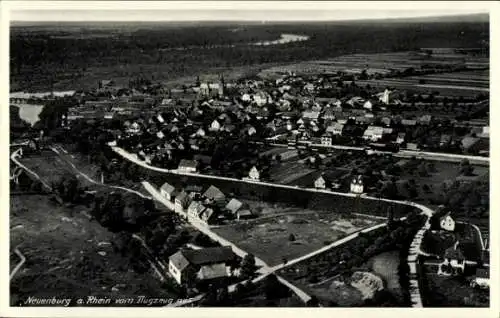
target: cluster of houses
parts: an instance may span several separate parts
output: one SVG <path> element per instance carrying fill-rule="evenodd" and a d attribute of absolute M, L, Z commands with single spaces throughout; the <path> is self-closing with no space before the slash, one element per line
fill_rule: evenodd
<path fill-rule="evenodd" d="M 70 108 L 64 118 L 68 125 L 75 119 L 107 119 L 122 118 L 124 123 L 122 130 L 113 132 L 117 137 L 126 138 L 132 136 L 152 135 L 156 138 L 138 141 L 136 145 L 143 152 L 142 156 L 172 156 L 171 152 L 189 150 L 196 154 L 202 153 L 211 141 L 221 135 L 233 137 L 244 136 L 286 143 L 300 141 L 327 146 L 337 143 L 339 138 L 359 143 L 376 142 L 396 143 L 415 150 L 422 147 L 410 132 L 418 127 L 431 128 L 431 124 L 440 120 L 427 114 L 407 117 L 396 114 L 405 112 L 401 105 L 402 94 L 387 89 L 380 93 L 362 97 L 348 95 L 341 97 L 324 97 L 322 91 L 339 91 L 336 83 L 337 77 L 319 76 L 304 78 L 290 73 L 274 81 L 255 79 L 226 84 L 222 75 L 216 83 L 196 81 L 193 85 L 177 89 L 138 90 L 118 87 L 110 80 L 100 81 L 98 91 L 101 95 L 89 99 L 84 92 L 74 93 L 80 102 L 79 106 Z M 465 151 L 475 147 L 488 149 L 480 145 L 489 139 L 489 128 L 486 124 L 481 127 L 471 129 L 471 133 L 457 140 L 453 133 L 442 133 L 435 144 L 444 147 L 457 142 Z"/>
<path fill-rule="evenodd" d="M 179 285 L 190 283 L 194 278 L 198 281 L 211 281 L 232 276 L 235 274 L 233 265 L 237 258 L 230 247 L 210 247 L 212 248 L 192 249 L 182 249 L 169 257 L 168 270 L 170 274 Z"/>
<path fill-rule="evenodd" d="M 438 214 L 439 224 L 437 229 L 431 225 L 430 230 L 430 235 L 437 237 L 441 235 L 450 235 L 455 238 L 455 242 L 450 246 L 446 248 L 440 256 L 441 260 L 437 268 L 437 274 L 441 276 L 460 276 L 472 271 L 474 271 L 470 282 L 473 287 L 489 287 L 489 250 L 485 248 L 478 249 L 478 243 L 473 239 L 460 237 L 456 235 L 456 223 L 449 213 L 442 210 L 437 212 Z M 481 247 L 484 242 L 480 242 Z"/>
<path fill-rule="evenodd" d="M 206 191 L 202 192 L 202 188 L 195 186 L 191 186 L 184 189 L 177 189 L 168 183 L 164 183 L 160 189 L 160 195 L 168 201 L 176 212 L 186 216 L 191 221 L 203 222 L 205 224 L 215 224 L 220 223 L 229 218 L 238 220 L 252 218 L 254 216 L 248 205 L 234 198 L 228 199 L 222 191 L 213 185 L 209 187 Z"/>

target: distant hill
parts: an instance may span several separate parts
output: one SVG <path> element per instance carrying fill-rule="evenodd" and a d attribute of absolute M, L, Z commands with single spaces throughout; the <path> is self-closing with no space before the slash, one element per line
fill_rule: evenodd
<path fill-rule="evenodd" d="M 255 22 L 115 22 L 46 22 L 35 25 L 22 22 L 14 22 L 10 32 L 11 68 L 11 86 L 16 90 L 49 90 L 51 81 L 57 90 L 72 90 L 94 85 L 101 78 L 111 78 L 125 84 L 134 76 L 150 76 L 150 80 L 167 80 L 198 75 L 213 69 L 222 70 L 273 63 L 281 64 L 334 57 L 354 53 L 373 53 L 416 50 L 423 47 L 440 48 L 485 48 L 488 52 L 489 28 L 489 14 L 402 19 L 349 21 L 295 22 L 269 22 L 264 24 Z M 280 38 L 281 34 L 294 34 L 308 36 L 310 40 L 280 45 L 256 46 L 247 44 L 263 41 L 272 41 Z"/>

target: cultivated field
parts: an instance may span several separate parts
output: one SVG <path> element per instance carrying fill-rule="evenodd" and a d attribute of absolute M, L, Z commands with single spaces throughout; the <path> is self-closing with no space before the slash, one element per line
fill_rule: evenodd
<path fill-rule="evenodd" d="M 10 242 L 11 250 L 17 247 L 26 258 L 26 262 L 11 281 L 11 305 L 22 304 L 28 296 L 72 298 L 74 303 L 77 297 L 86 297 L 90 295 L 106 297 L 134 297 L 138 295 L 147 295 L 151 297 L 177 298 L 161 285 L 153 273 L 137 274 L 131 268 L 128 257 L 114 251 L 111 245 L 113 235 L 94 221 L 90 222 L 86 215 L 88 211 L 83 207 L 68 208 L 51 203 L 48 196 L 38 195 L 11 195 L 10 210 Z M 11 257 L 11 262 L 19 262 L 18 257 Z"/>
<path fill-rule="evenodd" d="M 331 213 L 320 213 L 316 211 L 270 204 L 263 202 L 255 202 L 245 201 L 250 204 L 250 209 L 260 215 L 258 219 L 246 221 L 238 221 L 233 224 L 214 227 L 214 231 L 233 242 L 237 245 L 262 259 L 270 265 L 276 265 L 282 263 L 284 259 L 290 260 L 299 257 L 322 247 L 360 229 L 379 223 L 381 220 L 363 216 L 341 216 Z M 290 240 L 290 235 L 294 235 L 294 240 Z"/>
<path fill-rule="evenodd" d="M 20 162 L 33 171 L 39 175 L 41 179 L 48 183 L 49 185 L 53 182 L 57 182 L 66 174 L 71 175 L 75 174 L 73 169 L 65 162 L 54 153 L 50 151 L 45 151 L 40 155 L 36 155 L 23 157 L 19 159 Z M 88 182 L 85 178 L 77 177 L 83 186 L 92 186 L 92 183 Z"/>
<path fill-rule="evenodd" d="M 307 61 L 265 69 L 258 74 L 265 78 L 274 78 L 281 74 L 289 71 L 299 74 L 312 75 L 320 73 L 326 73 L 335 74 L 339 72 L 358 74 L 365 70 L 370 74 L 379 74 L 386 75 L 397 71 L 402 72 L 409 68 L 420 69 L 427 66 L 432 67 L 466 67 L 470 70 L 462 70 L 457 72 L 415 76 L 400 78 L 391 78 L 364 80 L 355 81 L 359 85 L 369 85 L 383 90 L 387 87 L 403 90 L 409 90 L 422 93 L 437 91 L 442 96 L 475 96 L 480 93 L 488 94 L 489 90 L 489 67 L 489 59 L 485 57 L 459 54 L 435 55 L 428 57 L 412 52 L 392 52 L 390 53 L 362 54 L 345 55 L 325 60 Z"/>

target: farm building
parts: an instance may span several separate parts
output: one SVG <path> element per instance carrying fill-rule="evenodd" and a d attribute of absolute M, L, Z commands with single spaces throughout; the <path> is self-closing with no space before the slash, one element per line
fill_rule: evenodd
<path fill-rule="evenodd" d="M 197 167 L 198 165 L 196 161 L 192 160 L 190 160 L 182 159 L 179 164 L 178 169 L 179 171 L 188 172 L 195 172 L 197 171 Z"/>
<path fill-rule="evenodd" d="M 230 265 L 235 260 L 235 256 L 230 247 L 213 247 L 196 250 L 181 250 L 169 257 L 169 272 L 178 284 L 181 284 L 192 278 L 186 275 L 186 274 L 190 266 L 196 273 L 196 278 L 201 281 L 227 277 L 230 275 Z"/>
<path fill-rule="evenodd" d="M 171 185 L 168 183 L 164 183 L 160 189 L 160 192 L 162 196 L 166 199 L 170 201 L 172 200 L 175 192 L 175 187 Z"/>
<path fill-rule="evenodd" d="M 216 187 L 212 185 L 207 189 L 203 195 L 203 197 L 210 201 L 217 202 L 224 201 L 226 198 L 223 192 Z"/>

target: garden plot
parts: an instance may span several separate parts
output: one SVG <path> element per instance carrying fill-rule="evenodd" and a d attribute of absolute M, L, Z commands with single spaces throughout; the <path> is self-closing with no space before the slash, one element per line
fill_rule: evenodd
<path fill-rule="evenodd" d="M 253 211 L 257 211 L 261 216 L 255 220 L 245 221 L 239 221 L 229 225 L 219 226 L 212 228 L 216 233 L 233 242 L 238 246 L 262 259 L 271 266 L 279 264 L 286 260 L 290 260 L 305 255 L 354 232 L 381 222 L 375 218 L 351 216 L 341 216 L 329 213 L 320 213 L 316 211 L 296 208 L 281 207 L 277 205 L 267 205 L 258 203 L 250 206 Z"/>

